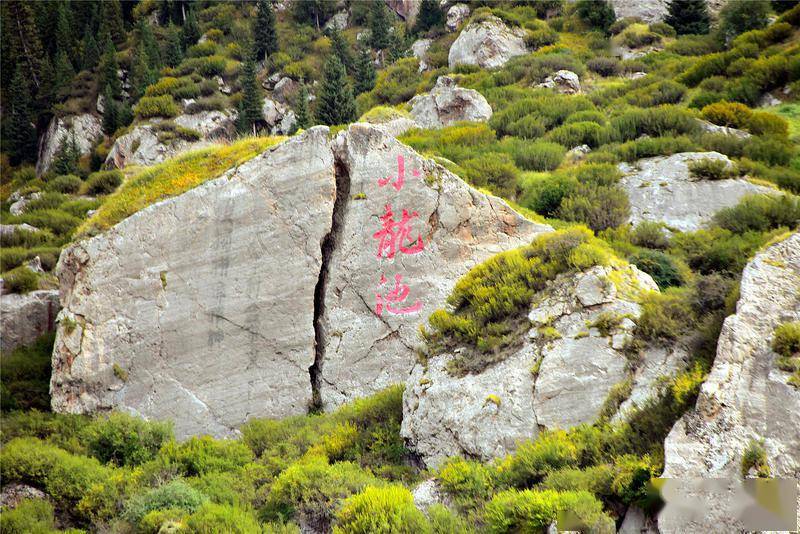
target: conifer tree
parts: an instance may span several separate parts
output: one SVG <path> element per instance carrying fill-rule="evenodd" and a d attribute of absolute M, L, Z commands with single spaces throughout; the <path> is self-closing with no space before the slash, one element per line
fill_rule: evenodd
<path fill-rule="evenodd" d="M 305 129 L 311 126 L 311 119 L 309 111 L 308 102 L 309 95 L 307 87 L 305 83 L 301 81 L 301 86 L 295 98 L 296 99 L 294 109 L 298 128 Z"/>
<path fill-rule="evenodd" d="M 346 75 L 345 69 L 336 54 L 331 54 L 326 62 L 316 110 L 316 120 L 318 124 L 335 125 L 351 122 L 356 119 L 356 112 L 354 96 Z"/>
<path fill-rule="evenodd" d="M 117 73 L 119 69 L 118 63 L 116 59 L 116 49 L 109 35 L 110 34 L 106 34 L 106 43 L 101 65 L 101 77 L 100 82 L 104 88 L 107 84 L 111 88 L 114 99 L 120 99 L 122 95 L 122 90 L 121 83 L 118 77 Z"/>
<path fill-rule="evenodd" d="M 130 80 L 132 95 L 135 99 L 141 98 L 147 86 L 157 81 L 157 73 L 150 66 L 151 61 L 143 43 L 139 43 L 134 54 L 134 61 L 130 73 Z"/>
<path fill-rule="evenodd" d="M 71 61 L 76 58 L 75 51 L 75 37 L 72 28 L 67 5 L 62 2 L 57 2 L 57 9 L 55 35 L 55 43 L 58 50 L 66 52 L 68 59 Z M 59 60 L 56 64 L 58 65 Z"/>
<path fill-rule="evenodd" d="M 4 150 L 9 152 L 12 164 L 18 164 L 25 161 L 33 161 L 36 157 L 36 133 L 33 123 L 34 117 L 29 86 L 24 66 L 21 62 L 17 67 L 8 90 L 8 106 L 4 111 L 6 118 L 6 125 L 4 137 Z"/>
<path fill-rule="evenodd" d="M 359 55 L 356 61 L 354 77 L 355 79 L 355 93 L 359 94 L 370 91 L 374 88 L 376 80 L 376 71 L 369 51 L 365 48 L 361 48 Z"/>
<path fill-rule="evenodd" d="M 664 21 L 673 27 L 679 35 L 690 34 L 708 34 L 710 26 L 710 18 L 707 6 L 706 0 L 671 0 L 668 5 L 668 14 Z"/>
<path fill-rule="evenodd" d="M 263 100 L 263 96 L 259 85 L 256 78 L 256 67 L 252 52 L 244 61 L 240 77 L 242 89 L 242 97 L 240 113 L 240 119 L 242 127 L 255 134 L 258 123 L 263 120 L 262 112 Z"/>
<path fill-rule="evenodd" d="M 426 31 L 433 27 L 443 25 L 445 20 L 444 13 L 440 7 L 438 0 L 421 0 L 419 11 L 415 24 L 415 31 L 420 32 Z"/>
<path fill-rule="evenodd" d="M 328 33 L 331 43 L 331 49 L 334 54 L 337 55 L 340 61 L 345 67 L 348 73 L 352 73 L 355 65 L 350 45 L 342 34 L 335 29 L 331 29 Z"/>
<path fill-rule="evenodd" d="M 374 0 L 370 9 L 369 26 L 371 33 L 370 41 L 373 48 L 380 50 L 387 48 L 390 43 L 390 37 L 389 33 L 391 26 L 387 9 L 382 0 Z"/>
<path fill-rule="evenodd" d="M 60 140 L 60 145 L 54 157 L 51 169 L 58 175 L 75 174 L 79 174 L 79 167 L 78 163 L 81 155 L 80 149 L 77 143 L 74 130 L 71 130 L 69 134 L 65 134 Z"/>
<path fill-rule="evenodd" d="M 176 67 L 183 59 L 183 54 L 180 30 L 174 25 L 171 23 L 167 30 L 167 36 L 164 59 L 165 64 L 170 67 Z"/>
<path fill-rule="evenodd" d="M 617 18 L 613 7 L 608 0 L 578 0 L 576 3 L 576 12 L 581 20 L 590 26 L 608 33 L 611 26 Z"/>
<path fill-rule="evenodd" d="M 42 83 L 42 75 L 47 57 L 40 40 L 31 5 L 27 2 L 20 0 L 16 0 L 5 3 L 8 15 L 8 27 L 3 29 L 3 33 L 8 32 L 10 43 L 11 58 L 16 58 L 17 63 L 23 66 L 23 75 L 32 83 L 32 88 L 38 92 Z"/>
<path fill-rule="evenodd" d="M 160 49 L 150 26 L 143 21 L 140 21 L 139 26 L 139 37 L 142 49 L 147 55 L 147 64 L 149 68 L 157 70 L 161 68 L 162 65 Z"/>
<path fill-rule="evenodd" d="M 121 5 L 119 0 L 104 0 L 100 5 L 101 33 L 107 32 L 115 43 L 119 43 L 125 40 L 125 31 Z"/>
<path fill-rule="evenodd" d="M 270 55 L 279 50 L 278 39 L 276 27 L 276 19 L 270 0 L 259 0 L 257 7 L 257 15 L 254 24 L 253 30 L 256 54 L 259 59 L 265 59 Z"/>
<path fill-rule="evenodd" d="M 102 124 L 103 130 L 107 135 L 112 135 L 120 125 L 118 104 L 114 99 L 113 92 L 110 85 L 106 85 L 103 93 L 104 97 L 103 108 L 103 120 Z"/>
<path fill-rule="evenodd" d="M 200 29 L 193 9 L 189 9 L 184 23 L 182 29 L 183 36 L 182 37 L 184 50 L 196 44 L 200 37 Z"/>
<path fill-rule="evenodd" d="M 85 70 L 90 70 L 98 65 L 100 53 L 97 42 L 90 27 L 87 24 L 82 44 L 82 51 L 81 68 Z"/>
<path fill-rule="evenodd" d="M 59 95 L 65 94 L 69 89 L 69 87 L 75 75 L 75 71 L 69 59 L 67 54 L 64 50 L 60 50 L 57 55 L 54 76 L 54 86 Z"/>

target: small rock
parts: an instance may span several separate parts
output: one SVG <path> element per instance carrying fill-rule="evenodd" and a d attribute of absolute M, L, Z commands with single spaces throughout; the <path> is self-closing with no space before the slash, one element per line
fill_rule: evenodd
<path fill-rule="evenodd" d="M 752 136 L 749 132 L 730 127 L 716 125 L 710 122 L 698 118 L 697 121 L 703 131 L 710 133 L 719 133 L 732 136 L 741 139 L 746 139 Z"/>
<path fill-rule="evenodd" d="M 467 4 L 459 3 L 450 7 L 447 12 L 446 21 L 446 26 L 449 32 L 455 32 L 461 24 L 469 18 L 470 10 Z"/>
<path fill-rule="evenodd" d="M 6 509 L 13 510 L 22 500 L 29 499 L 46 499 L 47 495 L 39 489 L 24 484 L 12 483 L 4 486 L 0 494 L 0 509 Z"/>
<path fill-rule="evenodd" d="M 325 24 L 323 29 L 330 29 L 343 30 L 347 28 L 349 19 L 349 15 L 347 9 L 336 12 Z"/>
<path fill-rule="evenodd" d="M 282 77 L 274 86 L 272 95 L 275 100 L 286 105 L 291 105 L 296 94 L 299 89 L 299 83 L 288 77 Z"/>
<path fill-rule="evenodd" d="M 643 71 L 638 71 L 626 75 L 625 77 L 629 79 L 634 80 L 642 78 L 648 75 L 647 74 L 647 73 Z"/>
<path fill-rule="evenodd" d="M 433 40 L 430 39 L 419 39 L 412 44 L 411 49 L 414 56 L 419 59 L 419 72 L 425 71 L 428 67 L 425 61 L 425 57 L 428 50 Z"/>
<path fill-rule="evenodd" d="M 20 224 L 0 224 L 0 237 L 8 237 L 12 236 L 16 232 L 20 231 L 29 232 L 37 232 L 40 230 L 38 228 L 33 226 L 26 223 Z"/>
<path fill-rule="evenodd" d="M 96 102 L 96 111 L 101 114 L 103 114 L 105 109 L 105 98 L 103 94 L 98 94 Z"/>
<path fill-rule="evenodd" d="M 563 94 L 577 94 L 581 92 L 581 88 L 578 75 L 572 71 L 564 70 L 560 70 L 552 75 L 547 77 L 544 82 L 537 85 L 537 87 L 550 88 L 556 89 L 557 92 Z"/>
<path fill-rule="evenodd" d="M 628 334 L 620 333 L 618 334 L 614 334 L 611 338 L 611 345 L 613 349 L 618 350 L 622 350 L 626 345 L 630 339 L 630 337 Z"/>
<path fill-rule="evenodd" d="M 585 158 L 585 156 L 591 152 L 589 145 L 584 144 L 575 147 L 570 150 L 566 153 L 566 158 L 571 161 L 579 161 Z"/>
<path fill-rule="evenodd" d="M 23 214 L 26 210 L 31 201 L 38 199 L 42 196 L 42 192 L 36 192 L 22 198 L 11 204 L 9 208 L 9 212 L 13 215 L 19 215 Z"/>
<path fill-rule="evenodd" d="M 221 76 L 218 75 L 213 78 L 217 82 L 219 91 L 227 95 L 227 94 L 231 94 L 231 88 L 229 87 Z"/>
<path fill-rule="evenodd" d="M 41 259 L 38 255 L 32 259 L 26 262 L 25 266 L 32 271 L 38 274 L 42 274 L 45 272 L 42 266 Z"/>
<path fill-rule="evenodd" d="M 758 107 L 771 107 L 780 105 L 783 102 L 769 93 L 765 93 L 760 99 L 758 103 Z"/>

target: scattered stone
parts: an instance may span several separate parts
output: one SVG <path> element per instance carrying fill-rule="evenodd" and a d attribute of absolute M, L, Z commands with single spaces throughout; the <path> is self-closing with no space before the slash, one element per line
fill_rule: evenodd
<path fill-rule="evenodd" d="M 476 65 L 482 68 L 491 69 L 500 67 L 513 57 L 527 53 L 527 49 L 524 41 L 525 30 L 521 28 L 509 28 L 499 17 L 491 16 L 479 22 L 472 22 L 465 27 L 451 46 L 448 57 L 449 68 L 453 68 L 459 65 Z"/>
<path fill-rule="evenodd" d="M 0 224 L 0 237 L 11 237 L 15 233 L 20 231 L 27 232 L 37 232 L 40 230 L 38 228 L 33 226 L 26 223 L 20 224 Z"/>
<path fill-rule="evenodd" d="M 22 294 L 7 294 L 0 296 L 0 330 L 3 334 L 0 338 L 0 350 L 7 352 L 17 347 L 29 345 L 42 335 L 54 331 L 56 318 L 59 308 L 59 292 L 55 290 L 40 290 Z"/>
<path fill-rule="evenodd" d="M 441 128 L 462 121 L 486 122 L 492 117 L 492 109 L 485 97 L 475 90 L 458 87 L 453 79 L 447 76 L 440 76 L 430 93 L 415 96 L 409 103 L 411 107 L 411 115 L 415 122 L 422 128 Z"/>
<path fill-rule="evenodd" d="M 753 136 L 748 132 L 730 127 L 716 125 L 710 122 L 700 119 L 696 119 L 702 130 L 708 133 L 716 133 L 728 135 L 736 137 L 740 139 L 747 139 Z"/>
<path fill-rule="evenodd" d="M 611 0 L 617 19 L 630 18 L 638 19 L 645 23 L 650 24 L 663 21 L 668 13 L 668 0 Z"/>
<path fill-rule="evenodd" d="M 452 6 L 447 10 L 446 21 L 446 27 L 448 31 L 453 32 L 457 30 L 460 25 L 468 19 L 470 12 L 469 8 L 466 4 L 458 3 Z"/>
<path fill-rule="evenodd" d="M 568 161 L 572 161 L 574 162 L 582 160 L 591 152 L 591 146 L 584 144 L 575 147 L 568 151 L 565 156 Z"/>
<path fill-rule="evenodd" d="M 31 203 L 31 201 L 39 199 L 43 194 L 40 192 L 34 192 L 12 203 L 9 207 L 9 211 L 11 215 L 19 215 L 23 214 L 27 210 L 27 206 Z"/>
<path fill-rule="evenodd" d="M 578 75 L 571 71 L 565 70 L 560 70 L 552 75 L 547 77 L 544 82 L 537 85 L 537 87 L 550 88 L 554 89 L 561 94 L 577 94 L 581 92 L 581 87 Z"/>
<path fill-rule="evenodd" d="M 300 87 L 299 83 L 288 77 L 282 77 L 274 86 L 272 95 L 275 100 L 285 105 L 290 106 L 293 104 L 295 96 Z"/>
<path fill-rule="evenodd" d="M 11 510 L 15 509 L 20 502 L 27 499 L 47 499 L 47 495 L 40 490 L 29 485 L 16 483 L 11 483 L 4 486 L 0 492 L 0 510 L 4 509 Z"/>
<path fill-rule="evenodd" d="M 349 15 L 348 11 L 345 9 L 337 12 L 324 24 L 324 29 L 328 30 L 331 29 L 335 29 L 340 31 L 345 29 L 348 27 Z"/>
<path fill-rule="evenodd" d="M 431 39 L 423 38 L 425 39 L 419 39 L 414 42 L 411 47 L 412 53 L 414 57 L 418 58 L 419 62 L 419 72 L 422 72 L 428 68 L 428 66 L 425 61 L 427 51 L 432 43 Z"/>
<path fill-rule="evenodd" d="M 765 93 L 759 100 L 758 107 L 772 107 L 777 106 L 783 103 L 781 100 L 769 93 Z"/>

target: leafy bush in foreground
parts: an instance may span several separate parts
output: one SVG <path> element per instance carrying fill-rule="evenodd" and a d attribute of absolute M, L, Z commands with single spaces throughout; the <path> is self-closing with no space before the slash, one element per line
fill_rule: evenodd
<path fill-rule="evenodd" d="M 362 492 L 349 498 L 337 515 L 333 533 L 338 534 L 370 534 L 378 532 L 405 534 L 415 534 L 427 531 L 426 518 L 414 505 L 412 494 L 405 488 L 400 486 L 387 486 L 382 488 L 368 487 Z"/>

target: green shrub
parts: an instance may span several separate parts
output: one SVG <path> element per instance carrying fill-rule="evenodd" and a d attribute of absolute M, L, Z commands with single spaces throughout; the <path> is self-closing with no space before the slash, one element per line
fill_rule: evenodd
<path fill-rule="evenodd" d="M 516 488 L 522 488 L 529 487 L 543 480 L 550 472 L 567 467 L 577 467 L 581 452 L 565 431 L 549 431 L 539 435 L 536 440 L 524 442 L 520 444 L 515 454 L 506 458 L 500 467 L 502 476 L 507 483 Z"/>
<path fill-rule="evenodd" d="M 418 85 L 421 81 L 421 76 L 418 70 L 418 60 L 415 58 L 404 58 L 383 70 L 379 72 L 376 82 L 375 87 L 371 93 L 375 95 L 380 103 L 396 105 L 407 101 L 416 94 Z"/>
<path fill-rule="evenodd" d="M 2 247 L 0 250 L 0 272 L 4 272 L 20 266 L 29 259 L 28 248 L 23 246 L 18 246 L 8 245 L 4 242 Z M 15 232 L 16 236 L 19 232 Z"/>
<path fill-rule="evenodd" d="M 3 274 L 4 288 L 13 293 L 24 294 L 38 289 L 39 285 L 39 275 L 35 272 L 26 266 L 20 266 Z"/>
<path fill-rule="evenodd" d="M 653 249 L 666 249 L 669 245 L 669 239 L 667 235 L 665 226 L 663 223 L 647 221 L 642 221 L 632 230 L 631 237 L 631 242 L 637 246 Z"/>
<path fill-rule="evenodd" d="M 0 405 L 3 411 L 12 410 L 50 410 L 50 403 L 49 388 L 51 369 L 51 358 L 54 339 L 54 334 L 47 334 L 40 337 L 30 346 L 18 347 L 9 353 L 1 355 L 2 369 L 0 376 Z M 9 423 L 4 421 L 5 426 Z"/>
<path fill-rule="evenodd" d="M 624 141 L 638 138 L 643 135 L 654 137 L 683 135 L 699 132 L 699 126 L 689 110 L 672 106 L 665 105 L 646 109 L 633 109 L 622 113 L 611 120 L 611 127 L 619 140 Z"/>
<path fill-rule="evenodd" d="M 209 78 L 218 75 L 222 75 L 226 73 L 227 61 L 225 57 L 216 55 L 202 57 L 190 58 L 185 59 L 176 69 L 177 74 L 182 76 L 190 74 L 194 72 L 204 77 Z"/>
<path fill-rule="evenodd" d="M 122 466 L 131 466 L 141 464 L 154 458 L 163 444 L 173 438 L 171 424 L 166 422 L 150 422 L 122 413 L 112 413 L 106 418 L 98 419 L 85 429 L 83 438 L 91 454 L 104 463 L 112 463 Z"/>
<path fill-rule="evenodd" d="M 482 463 L 457 457 L 453 457 L 447 460 L 436 475 L 436 479 L 439 486 L 444 492 L 452 498 L 454 503 L 462 510 L 476 510 L 481 508 L 484 503 L 488 501 L 492 494 L 496 483 L 493 470 Z"/>
<path fill-rule="evenodd" d="M 475 531 L 465 520 L 454 513 L 448 508 L 438 503 L 431 506 L 427 509 L 427 513 L 431 534 L 469 534 Z"/>
<path fill-rule="evenodd" d="M 714 180 L 726 179 L 735 177 L 737 173 L 735 166 L 730 164 L 726 160 L 718 159 L 705 158 L 705 159 L 696 160 L 689 162 L 688 167 L 691 176 L 697 179 Z"/>
<path fill-rule="evenodd" d="M 668 104 L 676 104 L 680 102 L 685 95 L 687 90 L 685 86 L 677 82 L 670 80 L 664 80 L 637 89 L 630 92 L 625 96 L 625 100 L 631 105 L 641 107 L 650 107 Z"/>
<path fill-rule="evenodd" d="M 158 82 L 147 87 L 145 91 L 145 96 L 149 97 L 169 95 L 175 98 L 196 98 L 200 93 L 200 89 L 196 83 L 192 79 L 187 77 L 183 78 L 176 78 L 167 76 L 158 80 Z"/>
<path fill-rule="evenodd" d="M 415 534 L 426 531 L 426 523 L 425 516 L 414 506 L 412 494 L 405 488 L 401 486 L 387 486 L 385 487 L 368 487 L 362 492 L 349 498 L 336 516 L 336 524 L 333 530 L 334 534 L 370 534 L 380 532 L 403 534 Z"/>
<path fill-rule="evenodd" d="M 788 135 L 788 124 L 786 120 L 779 116 L 771 113 L 757 111 L 753 112 L 747 124 L 747 128 L 753 135 L 772 135 L 784 137 Z"/>
<path fill-rule="evenodd" d="M 123 181 L 123 175 L 121 171 L 117 170 L 110 170 L 108 171 L 98 171 L 89 175 L 83 187 L 83 193 L 89 195 L 100 195 L 109 194 L 115 191 Z"/>
<path fill-rule="evenodd" d="M 55 532 L 55 521 L 53 505 L 49 501 L 42 499 L 23 499 L 12 509 L 6 508 L 0 516 L 0 531 L 10 534 L 24 534 L 28 533 L 37 534 L 47 534 Z"/>
<path fill-rule="evenodd" d="M 207 111 L 222 111 L 228 107 L 228 103 L 224 97 L 220 95 L 216 95 L 212 96 L 208 96 L 198 99 L 186 107 L 186 114 L 195 114 Z"/>
<path fill-rule="evenodd" d="M 666 155 L 670 155 L 681 152 L 686 152 L 696 150 L 698 146 L 693 140 L 686 136 L 674 137 L 668 136 L 666 137 L 645 137 L 624 143 L 616 147 L 614 151 L 622 161 L 632 162 L 643 158 Z"/>
<path fill-rule="evenodd" d="M 533 171 L 548 171 L 557 168 L 562 162 L 566 152 L 565 148 L 560 144 L 543 141 L 539 141 L 531 142 L 509 137 L 504 139 L 500 142 L 499 147 L 511 155 L 517 167 L 521 169 Z"/>
<path fill-rule="evenodd" d="M 577 168 L 575 175 L 578 181 L 583 184 L 602 186 L 610 186 L 616 184 L 622 178 L 622 174 L 616 165 L 605 163 L 586 163 Z"/>
<path fill-rule="evenodd" d="M 742 477 L 747 477 L 751 469 L 755 469 L 757 478 L 768 478 L 770 475 L 770 468 L 767 460 L 767 456 L 763 441 L 759 441 L 751 440 L 743 453 L 741 463 L 741 473 Z"/>
<path fill-rule="evenodd" d="M 507 154 L 491 152 L 478 157 L 463 161 L 460 165 L 464 171 L 465 177 L 470 183 L 478 187 L 488 187 L 497 195 L 510 198 L 515 198 L 517 191 L 517 177 L 519 172 L 512 160 Z"/>
<path fill-rule="evenodd" d="M 66 194 L 77 194 L 83 183 L 83 181 L 78 176 L 72 175 L 61 175 L 49 181 L 46 187 L 48 191 Z"/>
<path fill-rule="evenodd" d="M 165 117 L 169 118 L 179 115 L 181 112 L 180 108 L 169 94 L 160 96 L 145 96 L 141 98 L 134 108 L 134 112 L 138 119 L 143 119 L 157 117 Z"/>
<path fill-rule="evenodd" d="M 584 223 L 596 232 L 621 225 L 627 221 L 630 215 L 630 203 L 627 195 L 624 190 L 617 186 L 599 186 L 591 184 L 580 184 L 575 191 L 563 199 L 558 211 L 559 217 L 566 220 Z"/>
<path fill-rule="evenodd" d="M 497 494 L 487 506 L 483 516 L 489 532 L 495 534 L 521 532 L 542 532 L 547 530 L 551 523 L 560 520 L 558 529 L 588 531 L 602 533 L 614 533 L 615 527 L 613 519 L 604 513 L 601 502 L 589 493 L 584 491 L 559 493 L 551 490 L 538 491 L 530 490 L 509 490 Z"/>
<path fill-rule="evenodd" d="M 641 270 L 650 275 L 654 280 L 660 289 L 664 290 L 668 287 L 683 285 L 684 279 L 679 268 L 670 256 L 662 252 L 654 250 L 644 250 L 630 257 L 629 261 L 634 264 Z"/>
<path fill-rule="evenodd" d="M 563 199 L 575 191 L 579 185 L 574 176 L 556 173 L 532 180 L 528 180 L 523 183 L 523 193 L 520 200 L 521 205 L 546 217 L 552 217 L 556 215 Z"/>
<path fill-rule="evenodd" d="M 753 195 L 745 197 L 735 206 L 720 210 L 714 217 L 714 221 L 717 225 L 734 233 L 741 234 L 750 231 L 762 232 L 781 227 L 794 228 L 800 220 L 800 198 L 784 195 Z"/>
<path fill-rule="evenodd" d="M 26 211 L 31 211 L 55 209 L 59 207 L 67 198 L 65 195 L 55 192 L 43 192 L 40 197 L 29 201 L 26 207 Z"/>
<path fill-rule="evenodd" d="M 677 339 L 687 332 L 693 321 L 693 311 L 686 291 L 671 290 L 663 293 L 657 293 L 653 292 L 645 295 L 642 300 L 642 312 L 638 320 L 636 330 L 637 335 L 648 340 L 662 340 L 669 341 Z"/>
<path fill-rule="evenodd" d="M 788 165 L 794 156 L 796 151 L 795 146 L 784 138 L 775 136 L 759 136 L 750 138 L 744 147 L 743 155 L 753 160 L 760 161 L 772 166 L 781 165 Z"/>
<path fill-rule="evenodd" d="M 697 85 L 704 80 L 711 77 L 724 74 L 730 60 L 728 55 L 721 53 L 716 53 L 707 55 L 701 58 L 696 62 L 679 77 L 678 81 L 692 87 Z"/>
<path fill-rule="evenodd" d="M 196 534 L 212 534 L 223 532 L 230 534 L 254 534 L 262 532 L 260 525 L 250 512 L 234 506 L 217 504 L 206 502 L 201 505 L 197 511 L 188 517 L 187 526 Z M 287 529 L 287 532 L 299 532 L 295 529 Z M 268 530 L 264 532 L 272 532 Z"/>
<path fill-rule="evenodd" d="M 578 111 L 572 114 L 565 120 L 565 124 L 585 122 L 593 122 L 602 125 L 606 124 L 606 116 L 603 112 L 595 110 L 586 110 L 582 111 Z"/>
<path fill-rule="evenodd" d="M 618 59 L 611 57 L 596 57 L 587 60 L 586 65 L 589 70 L 605 77 L 618 75 L 620 71 L 620 63 Z"/>
<path fill-rule="evenodd" d="M 562 125 L 552 130 L 546 135 L 546 139 L 556 142 L 568 148 L 572 148 L 581 145 L 585 144 L 595 148 L 607 142 L 609 137 L 607 129 L 603 126 L 594 122 L 576 122 Z"/>
<path fill-rule="evenodd" d="M 196 510 L 207 500 L 205 496 L 190 486 L 183 479 L 174 479 L 167 483 L 152 489 L 143 494 L 135 496 L 127 502 L 124 513 L 125 519 L 134 523 L 138 523 L 147 514 L 152 511 L 169 509 L 174 510 L 180 510 L 191 513 Z"/>
<path fill-rule="evenodd" d="M 721 101 L 705 106 L 701 111 L 703 118 L 717 125 L 726 126 L 736 128 L 746 128 L 752 115 L 752 110 L 747 106 L 738 102 Z"/>
<path fill-rule="evenodd" d="M 225 440 L 216 440 L 208 436 L 194 437 L 179 444 L 173 441 L 168 442 L 163 445 L 159 453 L 159 459 L 163 461 L 165 465 L 170 466 L 185 476 L 199 476 L 210 472 L 229 471 L 240 468 L 252 461 L 253 455 L 249 448 L 242 442 Z"/>

